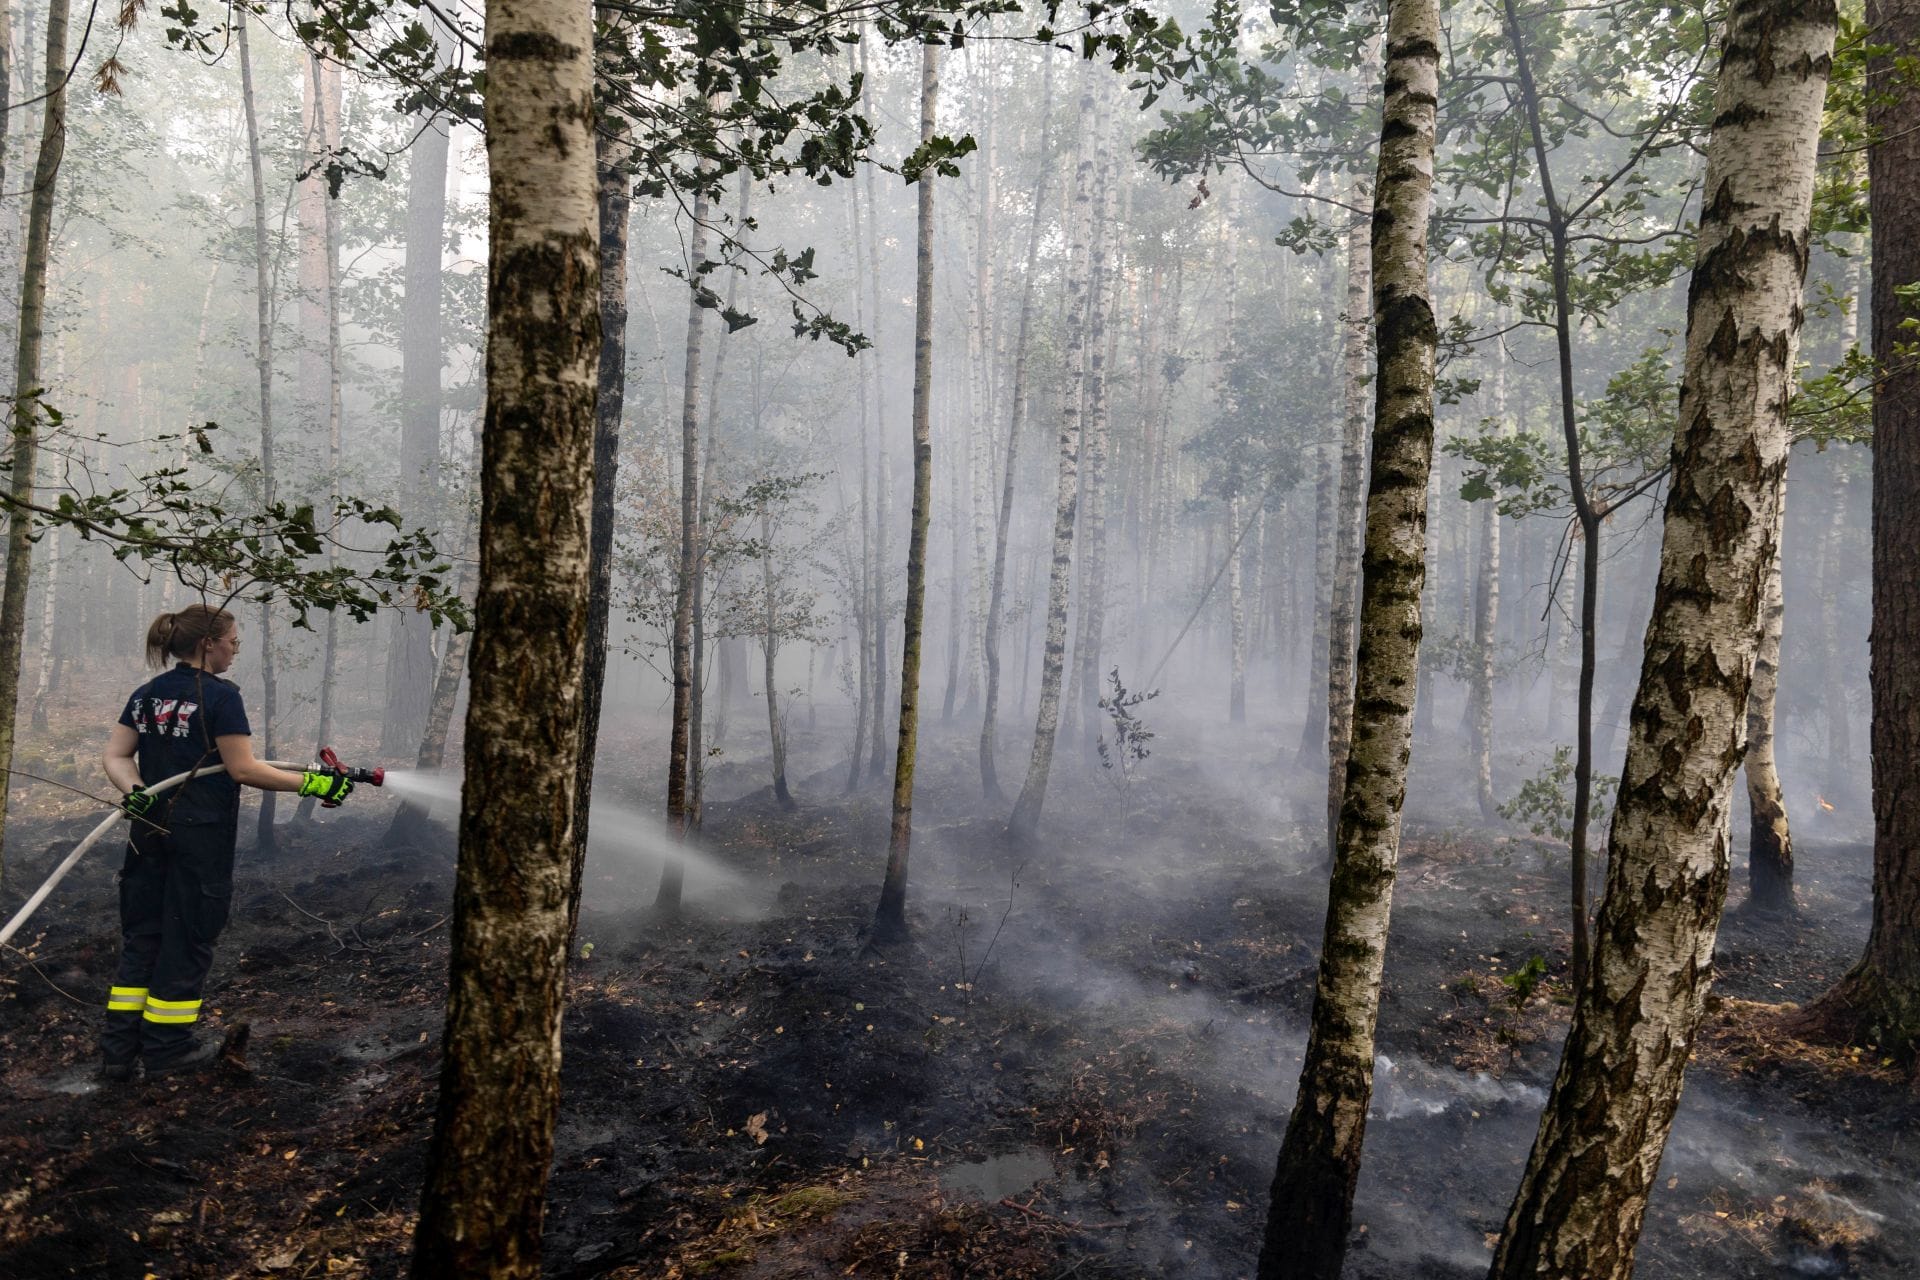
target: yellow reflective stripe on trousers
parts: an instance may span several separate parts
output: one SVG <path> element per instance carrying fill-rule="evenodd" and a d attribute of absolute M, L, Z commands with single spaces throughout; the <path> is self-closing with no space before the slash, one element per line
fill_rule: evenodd
<path fill-rule="evenodd" d="M 197 1021 L 202 1001 L 198 999 L 171 1001 L 148 997 L 143 1020 L 154 1023 L 173 1024 L 191 1023 Z"/>
<path fill-rule="evenodd" d="M 111 987 L 107 1007 L 111 1011 L 139 1012 L 147 1004 L 148 988 Z"/>

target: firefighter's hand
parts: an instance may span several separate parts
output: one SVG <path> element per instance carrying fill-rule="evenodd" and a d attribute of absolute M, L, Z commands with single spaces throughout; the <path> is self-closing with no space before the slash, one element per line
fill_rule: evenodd
<path fill-rule="evenodd" d="M 132 818 L 143 818 L 155 803 L 155 797 L 140 786 L 136 786 L 123 797 L 120 807 L 125 814 Z"/>
<path fill-rule="evenodd" d="M 303 773 L 299 794 L 304 797 L 315 797 L 327 805 L 336 805 L 346 799 L 353 789 L 353 784 L 344 774 L 327 770 L 310 770 Z"/>

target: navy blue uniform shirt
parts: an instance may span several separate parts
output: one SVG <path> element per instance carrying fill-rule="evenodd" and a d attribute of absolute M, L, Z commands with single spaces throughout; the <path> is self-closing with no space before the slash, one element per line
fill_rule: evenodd
<path fill-rule="evenodd" d="M 220 764 L 217 741 L 222 735 L 251 735 L 241 695 L 236 685 L 183 662 L 139 687 L 132 695 L 118 722 L 137 731 L 137 759 L 142 783 L 150 786 L 177 774 Z M 238 822 L 239 785 L 224 773 L 197 778 L 159 797 L 157 820 L 166 826 Z"/>

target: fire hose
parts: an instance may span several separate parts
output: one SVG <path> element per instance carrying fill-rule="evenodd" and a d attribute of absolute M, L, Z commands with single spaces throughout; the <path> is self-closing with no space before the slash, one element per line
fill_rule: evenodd
<path fill-rule="evenodd" d="M 46 880 L 0 930 L 0 945 L 5 945 L 44 902 L 58 884 L 88 851 L 128 815 L 116 808 L 60 862 Z M 352 782 L 381 786 L 386 772 L 379 768 L 368 769 L 344 767 L 330 747 L 321 751 L 321 764 L 312 766 L 294 762 L 273 760 L 261 762 L 271 767 L 292 771 L 311 770 L 344 774 Z M 149 795 L 159 794 L 195 778 L 206 777 L 226 772 L 224 763 L 184 772 L 144 788 Z"/>

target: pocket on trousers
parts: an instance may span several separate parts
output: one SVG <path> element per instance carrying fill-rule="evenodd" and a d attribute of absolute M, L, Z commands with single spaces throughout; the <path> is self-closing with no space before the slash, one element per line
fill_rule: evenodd
<path fill-rule="evenodd" d="M 231 886 L 224 886 L 217 890 L 209 888 L 202 890 L 195 930 L 196 941 L 209 945 L 217 939 L 229 919 L 232 897 Z"/>

